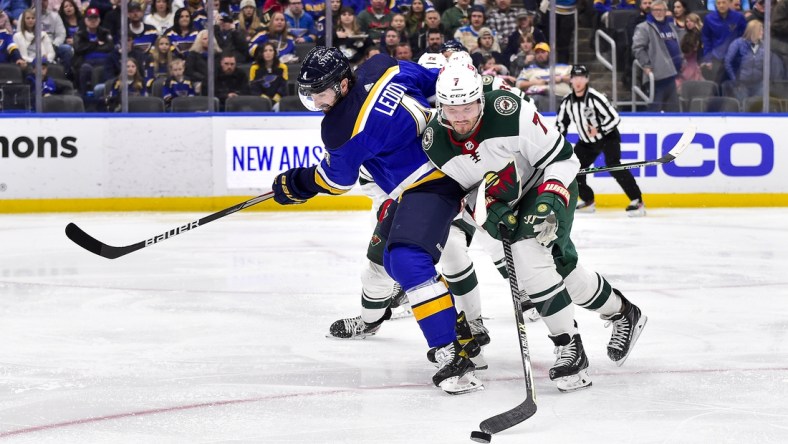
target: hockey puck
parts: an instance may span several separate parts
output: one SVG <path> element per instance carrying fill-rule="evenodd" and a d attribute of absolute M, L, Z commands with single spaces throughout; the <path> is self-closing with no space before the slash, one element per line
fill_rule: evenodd
<path fill-rule="evenodd" d="M 470 437 L 472 441 L 480 443 L 490 443 L 493 436 L 489 434 L 481 431 L 472 431 Z"/>

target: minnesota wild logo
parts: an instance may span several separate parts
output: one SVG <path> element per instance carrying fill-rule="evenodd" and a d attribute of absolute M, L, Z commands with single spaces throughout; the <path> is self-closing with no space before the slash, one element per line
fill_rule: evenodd
<path fill-rule="evenodd" d="M 370 245 L 372 246 L 376 246 L 380 244 L 382 240 L 377 234 L 373 234 L 373 235 L 371 238 Z"/>
<path fill-rule="evenodd" d="M 422 137 L 422 148 L 426 151 L 430 149 L 433 143 L 434 139 L 434 134 L 433 129 L 432 127 L 428 127 L 424 133 Z"/>
<path fill-rule="evenodd" d="M 516 112 L 519 106 L 514 99 L 508 96 L 502 96 L 497 98 L 494 102 L 494 109 L 500 114 L 505 116 L 510 115 Z"/>
<path fill-rule="evenodd" d="M 505 202 L 513 202 L 519 197 L 520 191 L 520 185 L 515 166 L 513 160 L 501 170 L 497 172 L 491 171 L 486 173 L 484 177 L 485 183 L 485 194 L 498 200 Z"/>

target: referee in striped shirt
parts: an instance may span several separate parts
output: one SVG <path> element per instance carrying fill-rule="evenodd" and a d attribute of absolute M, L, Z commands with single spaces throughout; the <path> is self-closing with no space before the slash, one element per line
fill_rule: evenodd
<path fill-rule="evenodd" d="M 579 140 L 574 149 L 582 168 L 589 167 L 601 153 L 604 153 L 607 167 L 621 164 L 621 137 L 617 127 L 620 121 L 619 115 L 603 94 L 588 86 L 588 69 L 583 65 L 573 65 L 570 73 L 572 92 L 563 99 L 559 107 L 556 120 L 557 129 L 565 136 L 570 124 L 573 122 L 579 134 Z M 625 210 L 630 217 L 645 216 L 645 208 L 640 190 L 633 176 L 629 170 L 610 172 L 631 201 Z M 578 175 L 579 196 L 582 201 L 577 207 L 578 212 L 595 212 L 594 192 L 587 183 L 585 175 Z"/>

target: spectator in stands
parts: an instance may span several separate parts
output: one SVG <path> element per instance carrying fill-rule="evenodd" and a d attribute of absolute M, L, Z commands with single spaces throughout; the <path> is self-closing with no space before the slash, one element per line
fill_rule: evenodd
<path fill-rule="evenodd" d="M 243 33 L 235 28 L 234 20 L 230 14 L 226 12 L 221 12 L 219 21 L 214 26 L 214 35 L 221 48 L 223 54 L 235 54 L 237 62 L 246 63 L 249 59 L 247 49 L 248 45 L 246 41 Z"/>
<path fill-rule="evenodd" d="M 577 0 L 556 0 L 556 7 L 555 11 L 556 15 L 556 61 L 564 64 L 569 63 L 571 52 L 570 47 L 574 37 L 575 28 L 574 23 L 574 15 L 576 11 L 576 6 Z M 543 1 L 539 7 L 543 14 L 547 14 L 547 7 L 550 3 Z M 549 25 L 544 27 L 548 29 Z"/>
<path fill-rule="evenodd" d="M 46 97 L 52 95 L 57 95 L 62 94 L 62 90 L 54 80 L 48 76 L 48 69 L 49 61 L 43 57 L 41 67 L 41 76 L 42 80 L 41 85 L 42 97 Z M 26 78 L 27 83 L 30 85 L 32 110 L 36 109 L 35 103 L 36 97 L 35 93 L 36 89 L 36 76 L 35 69 L 31 69 Z M 31 68 L 35 66 L 35 61 L 32 62 Z"/>
<path fill-rule="evenodd" d="M 76 33 L 74 39 L 74 47 L 73 72 L 78 75 L 79 90 L 87 96 L 91 96 L 93 91 L 92 78 L 93 67 L 103 66 L 115 47 L 109 30 L 100 26 L 101 21 L 98 8 L 88 8 L 84 19 L 85 27 Z"/>
<path fill-rule="evenodd" d="M 408 36 L 413 36 L 419 32 L 423 26 L 426 16 L 426 10 L 424 0 L 413 0 L 411 7 L 405 14 L 406 24 L 406 29 Z"/>
<path fill-rule="evenodd" d="M 784 66 L 788 67 L 788 0 L 780 0 L 771 11 L 772 15 L 771 26 L 771 49 L 780 56 L 783 61 Z"/>
<path fill-rule="evenodd" d="M 520 44 L 518 52 L 511 57 L 509 73 L 514 77 L 517 78 L 522 70 L 533 63 L 535 58 L 534 48 L 536 44 L 533 34 L 524 34 L 526 35 L 519 36 Z"/>
<path fill-rule="evenodd" d="M 704 77 L 719 84 L 725 79 L 724 60 L 728 48 L 733 40 L 742 36 L 746 26 L 746 20 L 742 14 L 731 9 L 731 0 L 716 0 L 716 10 L 706 15 L 702 31 L 703 53 L 701 68 L 704 72 Z"/>
<path fill-rule="evenodd" d="M 765 17 L 764 18 L 765 11 L 764 0 L 757 0 L 752 6 L 751 10 L 745 12 L 744 14 L 747 21 L 756 20 L 763 22 Z"/>
<path fill-rule="evenodd" d="M 14 28 L 12 24 L 10 19 L 4 10 L 0 9 L 0 30 L 3 30 L 11 35 L 14 33 Z"/>
<path fill-rule="evenodd" d="M 191 14 L 186 8 L 179 8 L 174 15 L 175 21 L 173 27 L 163 33 L 169 38 L 173 48 L 180 58 L 186 58 L 188 54 L 189 49 L 194 43 L 197 37 L 198 33 L 194 26 Z"/>
<path fill-rule="evenodd" d="M 478 68 L 481 74 L 496 77 L 503 77 L 507 82 L 507 84 L 512 84 L 517 80 L 509 75 L 509 70 L 505 65 L 497 63 L 494 57 L 490 55 L 486 55 L 482 57 L 481 63 Z"/>
<path fill-rule="evenodd" d="M 289 63 L 292 61 L 297 61 L 295 54 L 295 43 L 289 34 L 287 23 L 283 12 L 273 12 L 271 16 L 268 30 L 259 33 L 251 40 L 248 53 L 251 55 L 255 54 L 258 46 L 268 41 L 275 42 L 280 59 L 284 63 Z"/>
<path fill-rule="evenodd" d="M 186 58 L 185 73 L 193 82 L 195 89 L 198 93 L 204 93 L 202 86 L 208 75 L 208 48 L 209 36 L 207 30 L 201 30 L 198 34 L 194 42 L 190 48 Z M 221 52 L 218 42 L 214 42 L 214 52 L 216 55 L 216 60 Z"/>
<path fill-rule="evenodd" d="M 119 41 L 121 28 L 121 13 L 120 2 L 123 0 L 110 0 L 108 3 L 110 9 L 106 11 L 100 6 L 96 6 L 95 1 L 91 6 L 99 9 L 101 16 L 102 26 L 110 31 L 114 41 Z"/>
<path fill-rule="evenodd" d="M 496 7 L 491 10 L 487 15 L 487 24 L 494 32 L 498 37 L 501 48 L 507 48 L 509 44 L 509 38 L 519 27 L 519 16 L 526 11 L 519 9 L 511 8 L 511 0 L 495 0 Z M 520 42 L 518 37 L 517 42 Z"/>
<path fill-rule="evenodd" d="M 685 29 L 685 23 L 687 16 L 690 12 L 687 7 L 686 0 L 674 0 L 672 8 L 672 13 L 673 19 L 675 24 L 678 29 Z"/>
<path fill-rule="evenodd" d="M 550 47 L 546 42 L 536 44 L 534 48 L 535 54 L 534 62 L 530 65 L 523 69 L 517 79 L 516 87 L 520 89 L 530 96 L 547 96 L 550 80 L 550 70 L 549 61 Z M 571 66 L 565 64 L 557 63 L 555 67 L 555 75 L 554 79 L 555 87 L 555 95 L 560 98 L 565 96 L 571 92 L 570 81 Z"/>
<path fill-rule="evenodd" d="M 470 53 L 472 52 L 477 48 L 478 44 L 479 33 L 481 29 L 491 29 L 486 27 L 485 26 L 485 16 L 483 7 L 476 5 L 470 8 L 470 22 L 466 25 L 459 27 L 455 32 L 453 36 L 454 40 L 458 41 L 466 47 Z"/>
<path fill-rule="evenodd" d="M 633 9 L 637 8 L 637 2 L 634 0 L 625 0 L 619 1 L 614 6 L 612 0 L 593 0 L 593 6 L 597 13 L 598 21 L 597 25 L 605 28 L 609 27 L 608 15 L 611 10 L 616 9 L 620 10 L 627 9 Z"/>
<path fill-rule="evenodd" d="M 517 21 L 517 27 L 507 38 L 507 46 L 502 46 L 504 56 L 510 59 L 520 52 L 523 35 L 531 35 L 535 43 L 545 42 L 546 40 L 543 32 L 534 26 L 534 13 L 529 11 L 521 11 L 516 15 Z"/>
<path fill-rule="evenodd" d="M 173 51 L 168 37 L 163 35 L 158 37 L 153 47 L 151 48 L 149 62 L 146 68 L 145 78 L 147 87 L 151 89 L 152 84 L 158 77 L 167 77 L 170 73 L 170 66 L 173 59 Z"/>
<path fill-rule="evenodd" d="M 158 35 L 158 29 L 151 25 L 143 23 L 143 13 L 141 3 L 134 1 L 130 1 L 127 8 L 128 12 L 128 35 L 133 36 L 133 44 L 146 52 L 153 46 Z"/>
<path fill-rule="evenodd" d="M 483 64 L 486 57 L 493 57 L 497 64 L 506 66 L 508 62 L 500 51 L 500 47 L 492 31 L 488 27 L 484 27 L 479 31 L 479 35 L 476 42 L 476 48 L 470 51 L 472 60 L 477 68 Z"/>
<path fill-rule="evenodd" d="M 250 94 L 249 85 L 249 81 L 245 72 L 237 67 L 237 62 L 232 54 L 222 55 L 220 62 L 220 69 L 216 75 L 215 84 L 215 96 L 220 100 L 220 110 L 224 111 L 226 100 L 231 97 Z"/>
<path fill-rule="evenodd" d="M 311 15 L 304 12 L 302 0 L 290 0 L 288 7 L 284 14 L 291 34 L 293 35 L 295 43 L 303 43 L 307 42 L 314 43 L 317 37 L 317 32 L 315 28 L 314 20 Z"/>
<path fill-rule="evenodd" d="M 84 20 L 81 12 L 74 1 L 75 0 L 63 0 L 59 9 L 59 15 L 64 25 L 66 32 L 64 43 L 71 46 L 71 52 L 73 57 L 74 36 L 82 25 Z M 70 65 L 67 69 L 70 69 Z"/>
<path fill-rule="evenodd" d="M 635 58 L 643 68 L 644 82 L 649 74 L 653 72 L 655 84 L 654 102 L 648 106 L 649 111 L 680 112 L 676 82 L 676 78 L 682 67 L 682 54 L 679 46 L 680 36 L 677 28 L 670 17 L 667 17 L 667 5 L 665 0 L 654 0 L 651 5 L 651 12 L 644 23 L 637 25 L 634 36 L 632 51 Z"/>
<path fill-rule="evenodd" d="M 196 30 L 200 31 L 204 29 L 207 21 L 207 13 L 203 4 L 203 0 L 186 0 L 185 5 L 191 14 L 194 26 Z"/>
<path fill-rule="evenodd" d="M 134 58 L 129 58 L 126 65 L 127 81 L 128 97 L 135 97 L 148 96 L 141 73 L 141 70 L 137 62 Z M 121 100 L 122 90 L 121 79 L 117 78 L 107 96 L 107 109 L 111 111 L 120 111 L 121 107 Z"/>
<path fill-rule="evenodd" d="M 255 61 L 250 70 L 250 94 L 268 98 L 272 101 L 274 111 L 278 111 L 281 98 L 287 94 L 288 69 L 286 65 L 280 62 L 275 45 L 270 42 L 266 42 L 256 54 Z"/>
<path fill-rule="evenodd" d="M 429 35 L 435 31 L 441 32 L 441 42 L 445 41 L 445 31 L 442 26 L 439 13 L 435 9 L 430 9 L 425 12 L 425 19 L 423 25 L 416 34 L 411 34 L 410 39 L 411 46 L 414 51 L 416 56 L 419 56 L 427 51 L 428 47 L 430 46 Z M 432 37 L 433 43 L 438 38 L 434 36 Z"/>
<path fill-rule="evenodd" d="M 312 17 L 316 34 L 318 39 L 325 36 L 326 3 L 325 0 L 302 0 L 304 11 Z M 331 0 L 330 5 L 332 13 L 332 18 L 335 24 L 342 4 L 342 0 Z"/>
<path fill-rule="evenodd" d="M 153 26 L 159 34 L 163 34 L 168 29 L 172 27 L 174 23 L 174 13 L 172 9 L 172 0 L 154 0 L 152 11 L 144 19 L 144 23 Z"/>
<path fill-rule="evenodd" d="M 19 22 L 18 31 L 13 35 L 13 40 L 17 47 L 22 58 L 29 63 L 38 57 L 36 50 L 35 26 L 36 22 L 35 13 L 35 9 L 28 9 L 23 12 Z M 43 32 L 40 39 L 41 50 L 44 58 L 48 60 L 54 60 L 56 56 L 49 34 Z"/>
<path fill-rule="evenodd" d="M 405 15 L 398 13 L 392 15 L 391 28 L 397 31 L 400 36 L 401 42 L 407 42 L 409 38 L 409 35 L 407 31 L 406 24 Z"/>
<path fill-rule="evenodd" d="M 129 33 L 127 36 L 127 58 L 133 58 L 137 62 L 137 66 L 140 70 L 140 75 L 144 76 L 152 59 L 150 53 L 144 51 L 139 47 L 133 44 L 133 36 Z M 122 63 L 121 45 L 116 45 L 104 64 L 103 81 L 106 81 L 120 75 Z M 104 84 L 94 85 L 95 97 L 101 97 L 104 93 Z"/>
<path fill-rule="evenodd" d="M 635 29 L 638 25 L 644 22 L 650 11 L 652 0 L 640 0 L 639 14 L 630 18 L 627 23 L 624 41 L 616 40 L 617 46 L 617 56 L 620 61 L 618 69 L 623 71 L 622 82 L 629 87 L 633 80 L 631 77 L 631 69 L 633 61 L 632 45 Z"/>
<path fill-rule="evenodd" d="M 681 91 L 681 84 L 687 80 L 703 80 L 703 78 L 699 64 L 698 58 L 702 51 L 701 30 L 703 26 L 703 22 L 697 14 L 693 13 L 689 13 L 686 17 L 685 24 L 685 31 L 680 43 L 680 48 L 683 55 L 683 62 L 681 72 L 677 79 L 677 87 L 679 94 Z"/>
<path fill-rule="evenodd" d="M 409 44 L 405 41 L 398 43 L 395 54 L 395 58 L 398 60 L 413 61 L 413 53 L 411 48 Z"/>
<path fill-rule="evenodd" d="M 7 0 L 0 3 L 0 7 L 4 6 L 4 10 L 8 17 L 12 25 L 15 29 L 19 29 L 20 25 L 18 22 L 21 16 L 25 10 L 31 7 L 31 4 L 29 0 Z"/>
<path fill-rule="evenodd" d="M 733 11 L 742 12 L 742 7 L 741 0 L 731 0 L 731 8 Z"/>
<path fill-rule="evenodd" d="M 56 59 L 61 64 L 65 66 L 70 66 L 73 55 L 73 50 L 72 46 L 65 43 L 66 35 L 66 30 L 62 20 L 58 13 L 49 9 L 49 0 L 42 0 L 41 28 L 49 37 L 56 54 Z M 54 59 L 49 59 L 50 62 L 56 60 Z"/>
<path fill-rule="evenodd" d="M 396 30 L 390 28 L 385 31 L 383 38 L 380 44 L 380 52 L 386 54 L 392 57 L 396 56 L 397 45 L 400 43 L 400 37 Z"/>
<path fill-rule="evenodd" d="M 452 39 L 456 31 L 461 27 L 469 24 L 471 10 L 470 5 L 471 0 L 456 0 L 455 5 L 442 13 L 441 22 L 446 33 L 445 39 Z"/>
<path fill-rule="evenodd" d="M 251 41 L 252 38 L 264 29 L 263 25 L 257 14 L 256 6 L 254 0 L 242 0 L 240 4 L 241 12 L 238 17 L 238 28 L 244 35 L 247 42 Z"/>
<path fill-rule="evenodd" d="M 14 41 L 13 35 L 9 34 L 5 29 L 0 29 L 0 63 L 16 63 L 20 68 L 25 69 L 27 66 L 27 61 L 22 57 L 18 48 Z"/>
<path fill-rule="evenodd" d="M 196 92 L 191 80 L 185 74 L 185 61 L 177 58 L 172 60 L 169 65 L 169 74 L 163 85 L 162 92 L 162 97 L 168 110 L 170 109 L 172 100 L 177 97 L 195 96 Z"/>
<path fill-rule="evenodd" d="M 724 94 L 742 101 L 748 97 L 759 96 L 763 95 L 763 72 L 765 52 L 762 42 L 764 32 L 763 23 L 757 20 L 749 22 L 742 37 L 738 38 L 731 43 L 725 58 L 725 67 L 728 79 L 722 85 Z M 771 78 L 781 80 L 784 76 L 784 68 L 781 59 L 772 53 L 771 58 Z"/>
<path fill-rule="evenodd" d="M 342 7 L 340 11 L 340 21 L 338 26 L 334 28 L 333 42 L 334 46 L 338 48 L 346 55 L 353 66 L 356 66 L 364 60 L 365 54 L 368 48 L 375 46 L 372 40 L 369 36 L 362 33 L 357 21 L 353 7 Z"/>
<path fill-rule="evenodd" d="M 384 31 L 390 26 L 393 15 L 386 5 L 386 0 L 369 0 L 370 6 L 360 13 L 357 18 L 359 26 L 362 32 L 368 34 L 371 39 L 377 44 L 381 41 Z"/>

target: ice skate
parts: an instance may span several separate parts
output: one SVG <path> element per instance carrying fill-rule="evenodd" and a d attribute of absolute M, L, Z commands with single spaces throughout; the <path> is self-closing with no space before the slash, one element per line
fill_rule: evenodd
<path fill-rule="evenodd" d="M 580 335 L 578 333 L 571 337 L 567 332 L 556 336 L 549 336 L 556 346 L 554 352 L 557 357 L 555 364 L 549 371 L 549 376 L 556 384 L 559 391 L 566 392 L 574 391 L 591 386 L 592 382 L 588 375 L 587 369 L 589 365 L 587 357 L 585 353 Z"/>
<path fill-rule="evenodd" d="M 447 393 L 454 395 L 463 394 L 483 389 L 484 387 L 480 380 L 477 379 L 474 372 L 475 368 L 474 364 L 469 358 L 459 341 L 455 341 L 447 345 L 436 349 L 435 355 L 439 368 L 437 372 L 433 377 L 433 383 Z"/>
<path fill-rule="evenodd" d="M 540 315 L 537 308 L 529 298 L 522 298 L 521 306 L 524 317 L 524 319 L 534 322 L 540 319 Z"/>
<path fill-rule="evenodd" d="M 481 318 L 470 322 L 466 320 L 464 312 L 462 312 L 457 316 L 457 321 L 455 326 L 458 342 L 463 346 L 466 353 L 470 358 L 474 364 L 476 370 L 486 370 L 488 365 L 483 355 L 483 350 L 474 333 L 472 333 L 474 328 L 473 323 L 480 325 L 479 336 L 489 344 L 490 340 L 487 329 L 483 325 Z M 436 355 L 438 348 L 431 348 L 427 353 L 427 359 L 438 367 L 440 365 Z"/>
<path fill-rule="evenodd" d="M 575 212 L 578 213 L 595 213 L 595 202 L 592 200 L 587 202 L 583 201 L 579 201 L 577 205 L 576 206 Z"/>
<path fill-rule="evenodd" d="M 612 289 L 622 300 L 622 308 L 621 312 L 607 317 L 601 315 L 602 319 L 606 320 L 605 327 L 612 325 L 613 327 L 611 338 L 607 347 L 607 353 L 610 359 L 618 366 L 622 366 L 631 352 L 641 333 L 647 321 L 647 316 L 642 315 L 641 310 L 636 306 L 627 300 L 617 289 Z"/>
<path fill-rule="evenodd" d="M 384 321 L 390 319 L 392 311 L 388 307 L 383 317 L 379 320 L 373 323 L 367 323 L 359 316 L 352 318 L 347 318 L 338 320 L 331 324 L 327 338 L 348 339 L 364 339 L 369 336 L 375 335 Z"/>
<path fill-rule="evenodd" d="M 630 203 L 625 210 L 629 217 L 642 217 L 646 215 L 646 211 L 645 206 L 642 199 L 633 199 Z"/>
<path fill-rule="evenodd" d="M 399 319 L 412 316 L 412 311 L 407 294 L 404 291 L 399 284 L 395 283 L 390 306 L 392 312 L 391 319 Z"/>

